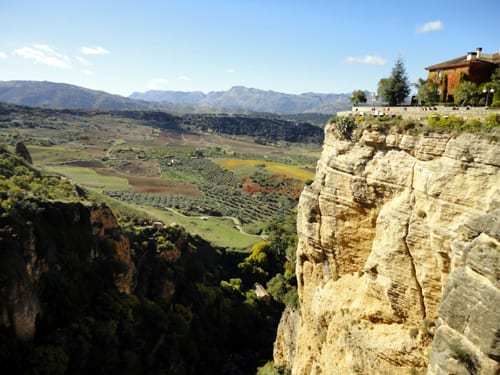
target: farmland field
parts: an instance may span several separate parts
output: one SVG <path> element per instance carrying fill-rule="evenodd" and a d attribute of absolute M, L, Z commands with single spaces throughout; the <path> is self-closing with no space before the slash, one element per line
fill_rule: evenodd
<path fill-rule="evenodd" d="M 314 171 L 296 166 L 273 162 L 269 162 L 265 160 L 248 159 L 244 160 L 240 159 L 216 159 L 215 162 L 224 167 L 239 175 L 249 175 L 255 173 L 256 169 L 264 169 L 272 173 L 287 175 L 298 180 L 305 181 L 314 177 Z"/>
<path fill-rule="evenodd" d="M 85 187 L 95 188 L 99 191 L 108 189 L 115 190 L 127 190 L 129 187 L 127 180 L 123 178 L 112 176 L 106 176 L 98 174 L 98 173 L 90 168 L 71 166 L 49 166 L 44 169 L 62 175 Z"/>
<path fill-rule="evenodd" d="M 102 195 L 104 201 L 118 200 L 131 207 L 135 206 L 153 219 L 181 225 L 220 246 L 242 248 L 249 246 L 259 239 L 239 232 L 228 217 L 238 218 L 242 227 L 258 233 L 265 229 L 266 223 L 293 211 L 305 182 L 313 177 L 315 165 L 321 150 L 321 144 L 295 143 L 277 139 L 267 142 L 248 134 L 235 135 L 222 133 L 226 128 L 238 133 L 237 124 L 250 124 L 253 130 L 265 135 L 265 129 L 258 127 L 260 119 L 247 117 L 236 118 L 234 124 L 231 116 L 188 116 L 182 119 L 162 112 L 130 111 L 115 112 L 111 111 L 57 110 L 10 106 L 5 109 L 0 104 L 0 141 L 13 149 L 18 141 L 24 142 L 31 154 L 34 165 L 49 172 L 65 176 L 80 185 Z M 274 126 L 274 137 L 281 132 L 276 127 L 279 122 L 263 120 L 262 126 Z M 210 128 L 210 121 L 215 121 L 221 130 L 217 133 Z M 166 209 L 172 207 L 179 215 Z M 203 215 L 209 220 L 200 220 Z"/>

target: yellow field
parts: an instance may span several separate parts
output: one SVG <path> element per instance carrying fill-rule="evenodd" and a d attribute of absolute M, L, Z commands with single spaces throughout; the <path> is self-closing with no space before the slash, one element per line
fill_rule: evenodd
<path fill-rule="evenodd" d="M 253 159 L 252 160 L 234 159 L 212 159 L 221 166 L 239 174 L 241 173 L 252 174 L 252 173 L 258 165 L 265 165 L 264 169 L 277 174 L 285 174 L 298 180 L 305 181 L 314 177 L 314 173 L 313 171 L 298 167 L 285 164 Z"/>

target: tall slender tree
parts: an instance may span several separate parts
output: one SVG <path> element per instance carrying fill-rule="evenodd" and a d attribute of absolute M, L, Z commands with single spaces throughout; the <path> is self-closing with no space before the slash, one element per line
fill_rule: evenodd
<path fill-rule="evenodd" d="M 411 87 L 403 59 L 399 56 L 394 66 L 390 77 L 381 79 L 379 82 L 379 94 L 385 102 L 386 101 L 390 105 L 399 105 L 407 98 L 411 91 Z"/>

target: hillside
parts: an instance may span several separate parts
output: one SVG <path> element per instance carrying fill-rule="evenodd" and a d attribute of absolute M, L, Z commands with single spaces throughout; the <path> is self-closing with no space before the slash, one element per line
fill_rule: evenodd
<path fill-rule="evenodd" d="M 310 112 L 327 113 L 331 114 L 351 107 L 350 103 L 348 102 L 349 94 L 329 94 L 305 93 L 298 95 L 281 93 L 273 91 L 267 91 L 240 86 L 236 86 L 226 91 L 216 91 L 205 94 L 201 92 L 160 91 L 158 90 L 148 91 L 144 93 L 135 92 L 129 98 L 151 101 L 176 103 L 210 107 L 218 109 L 237 110 L 248 110 L 256 112 L 262 112 L 286 114 L 292 114 Z"/>
<path fill-rule="evenodd" d="M 215 247 L 197 235 L 193 236 L 177 225 L 155 226 L 137 217 L 118 215 L 104 204 L 84 199 L 79 189 L 66 179 L 47 175 L 0 146 L 0 315 L 0 359 L 3 368 L 13 373 L 68 374 L 124 373 L 129 374 L 159 373 L 166 374 L 217 374 L 254 375 L 257 368 L 270 358 L 275 331 L 283 306 L 280 300 L 286 297 L 293 301 L 293 295 L 285 296 L 279 290 L 272 296 L 258 297 L 253 288 L 255 282 L 265 283 L 277 277 L 279 288 L 283 280 L 284 250 L 291 245 L 294 229 L 285 235 L 286 228 L 295 228 L 288 223 L 276 224 L 269 231 L 269 240 L 253 247 L 251 253 L 231 252 Z"/>
<path fill-rule="evenodd" d="M 0 102 L 41 107 L 66 108 L 121 110 L 126 109 L 154 109 L 175 112 L 197 112 L 194 108 L 178 104 L 148 102 L 124 97 L 119 95 L 110 94 L 106 92 L 94 90 L 70 84 L 44 81 L 0 81 Z"/>
<path fill-rule="evenodd" d="M 0 101 L 22 105 L 39 106 L 46 106 L 64 108 L 117 109 L 142 108 L 152 108 L 151 104 L 100 91 L 92 90 L 73 85 L 61 83 L 32 81 L 5 81 L 0 83 Z"/>

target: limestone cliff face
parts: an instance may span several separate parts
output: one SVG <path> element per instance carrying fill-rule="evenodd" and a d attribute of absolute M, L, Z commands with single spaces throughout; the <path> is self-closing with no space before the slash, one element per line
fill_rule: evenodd
<path fill-rule="evenodd" d="M 133 279 L 135 268 L 130 258 L 129 244 L 111 211 L 105 206 L 97 206 L 87 207 L 78 203 L 45 202 L 34 201 L 24 203 L 24 208 L 20 208 L 14 215 L 1 218 L 0 224 L 0 327 L 10 327 L 17 338 L 21 340 L 31 340 L 35 333 L 37 316 L 43 312 L 39 296 L 39 285 L 43 275 L 52 270 L 58 270 L 61 266 L 61 262 L 93 262 L 97 259 L 106 259 L 122 264 L 124 271 L 113 274 L 113 281 L 117 289 L 122 292 L 130 292 L 133 288 Z"/>
<path fill-rule="evenodd" d="M 456 136 L 431 134 L 417 136 L 403 135 L 393 131 L 384 132 L 375 126 L 362 132 L 356 142 L 340 140 L 331 125 L 325 129 L 325 143 L 314 182 L 303 191 L 299 204 L 298 225 L 299 240 L 296 265 L 301 309 L 298 317 L 292 318 L 288 314 L 280 329 L 293 334 L 279 336 L 275 350 L 275 362 L 292 367 L 292 374 L 402 374 L 409 373 L 450 374 L 493 374 L 499 371 L 500 299 L 499 281 L 500 275 L 500 193 L 500 149 L 497 143 L 469 134 Z"/>

